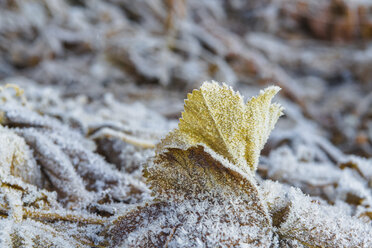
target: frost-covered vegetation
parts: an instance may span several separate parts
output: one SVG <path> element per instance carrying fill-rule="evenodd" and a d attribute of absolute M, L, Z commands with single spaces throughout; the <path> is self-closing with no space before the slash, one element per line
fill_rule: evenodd
<path fill-rule="evenodd" d="M 372 247 L 372 71 L 372 4 L 368 1 L 326 0 L 267 0 L 263 1 L 157 0 L 126 1 L 110 0 L 22 0 L 12 1 L 0 0 L 0 247 Z M 204 83 L 213 80 L 228 83 Z M 278 103 L 270 103 L 275 94 Z"/>

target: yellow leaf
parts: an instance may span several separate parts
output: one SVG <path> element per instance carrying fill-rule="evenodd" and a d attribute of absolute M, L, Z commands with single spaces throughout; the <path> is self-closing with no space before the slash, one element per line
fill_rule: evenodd
<path fill-rule="evenodd" d="M 221 86 L 217 82 L 207 83 L 203 84 L 200 90 L 195 90 L 190 94 L 185 102 L 185 108 L 177 130 L 170 134 L 172 138 L 167 137 L 164 142 L 160 146 L 162 149 L 176 145 L 181 143 L 193 146 L 200 144 L 208 147 L 228 160 L 236 166 L 247 173 L 256 170 L 260 152 L 266 142 L 269 135 L 279 117 L 282 115 L 282 107 L 277 104 L 271 104 L 271 100 L 280 89 L 279 87 L 271 86 L 260 92 L 259 96 L 251 99 L 245 104 L 242 97 L 225 84 Z"/>
<path fill-rule="evenodd" d="M 257 98 L 253 98 L 245 105 L 241 96 L 226 85 L 221 86 L 214 83 L 204 83 L 200 90 L 194 90 L 185 102 L 185 111 L 177 129 L 172 132 L 157 146 L 156 155 L 144 169 L 144 175 L 157 198 L 162 200 L 177 199 L 225 199 L 238 198 L 255 209 L 263 215 L 267 216 L 266 206 L 261 201 L 254 177 L 254 171 L 257 164 L 259 153 L 267 139 L 270 132 L 281 113 L 281 106 L 271 104 L 271 99 L 279 89 L 278 87 L 270 87 L 262 92 Z"/>
<path fill-rule="evenodd" d="M 138 247 L 161 246 L 179 247 L 183 245 L 212 247 L 221 246 L 232 247 L 248 245 L 256 247 L 269 247 L 272 236 L 272 221 L 257 185 L 254 172 L 257 164 L 259 153 L 275 123 L 281 114 L 281 106 L 271 104 L 271 99 L 280 88 L 270 87 L 245 105 L 241 96 L 226 85 L 221 86 L 216 83 L 204 83 L 200 90 L 194 90 L 185 103 L 185 111 L 177 129 L 169 133 L 156 148 L 156 155 L 144 169 L 144 175 L 149 183 L 156 200 L 129 210 L 115 220 L 105 234 L 113 240 L 113 246 L 117 245 Z"/>
<path fill-rule="evenodd" d="M 258 197 L 254 176 L 254 172 L 257 165 L 259 153 L 267 139 L 270 132 L 281 113 L 282 108 L 276 104 L 271 104 L 271 99 L 278 91 L 279 87 L 270 87 L 260 93 L 257 98 L 253 98 L 245 104 L 242 97 L 226 85 L 221 86 L 214 82 L 203 84 L 200 90 L 194 90 L 185 102 L 185 109 L 177 129 L 172 132 L 157 146 L 156 155 L 152 161 L 144 170 L 144 174 L 158 198 L 173 196 L 188 196 L 201 198 L 206 195 L 237 194 L 252 197 Z M 259 202 L 257 198 L 251 200 Z"/>

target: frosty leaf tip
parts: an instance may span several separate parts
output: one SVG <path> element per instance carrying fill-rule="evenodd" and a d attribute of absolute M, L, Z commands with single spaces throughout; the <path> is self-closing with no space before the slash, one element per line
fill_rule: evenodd
<path fill-rule="evenodd" d="M 204 83 L 199 90 L 194 90 L 185 101 L 184 110 L 177 129 L 168 136 L 165 140 L 172 138 L 174 142 L 181 141 L 189 146 L 194 146 L 200 144 L 204 145 L 231 162 L 245 172 L 255 171 L 257 167 L 260 152 L 267 140 L 270 133 L 278 119 L 282 114 L 283 109 L 278 103 L 271 104 L 272 98 L 276 95 L 280 88 L 276 86 L 271 86 L 261 91 L 257 97 L 253 97 L 245 103 L 241 95 L 225 84 L 221 85 L 214 81 Z M 168 145 L 173 142 L 169 140 L 164 144 L 160 144 L 160 147 L 170 147 L 175 144 Z"/>

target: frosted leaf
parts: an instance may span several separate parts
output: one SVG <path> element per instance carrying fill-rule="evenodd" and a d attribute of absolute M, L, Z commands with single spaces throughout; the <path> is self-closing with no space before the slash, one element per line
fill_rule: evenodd
<path fill-rule="evenodd" d="M 89 200 L 93 197 L 85 188 L 85 186 L 82 180 L 76 172 L 73 165 L 68 157 L 63 152 L 58 145 L 55 144 L 36 129 L 28 128 L 19 131 L 17 131 L 34 150 L 36 157 L 38 157 L 38 161 L 49 178 L 54 187 L 58 192 L 60 198 L 68 202 L 76 202 Z"/>
<path fill-rule="evenodd" d="M 180 139 L 187 144 L 192 145 L 203 144 L 211 149 L 216 153 L 224 157 L 247 173 L 256 170 L 259 154 L 276 122 L 282 113 L 282 108 L 277 104 L 271 104 L 271 100 L 275 94 L 279 91 L 279 87 L 270 87 L 260 92 L 260 96 L 251 98 L 245 105 L 241 96 L 226 85 L 220 86 L 215 82 L 210 83 L 204 83 L 200 90 L 195 90 L 190 94 L 185 102 L 185 109 L 180 120 L 179 127 L 176 132 Z M 170 141 L 169 147 L 173 147 Z"/>
<path fill-rule="evenodd" d="M 33 150 L 34 155 L 29 152 L 32 159 L 26 161 L 36 161 L 39 167 L 41 166 L 48 179 L 46 185 L 37 184 L 41 187 L 44 187 L 49 190 L 57 190 L 61 202 L 67 203 L 75 205 L 79 202 L 89 202 L 94 199 L 98 201 L 102 197 L 107 197 L 107 194 L 114 199 L 122 201 L 131 201 L 141 198 L 141 193 L 146 191 L 146 187 L 123 173 L 119 173 L 115 168 L 104 161 L 103 158 L 91 151 L 94 147 L 93 142 L 84 138 L 81 134 L 70 129 L 57 120 L 47 115 L 42 116 L 28 108 L 13 103 L 11 104 L 6 102 L 0 106 L 0 113 L 2 110 L 2 124 L 10 128 L 20 136 Z M 40 172 L 34 175 L 42 175 Z"/>
<path fill-rule="evenodd" d="M 169 246 L 173 247 L 226 245 L 230 246 L 267 247 L 271 242 L 271 220 L 268 214 L 266 205 L 262 203 L 253 173 L 258 159 L 258 154 L 274 124 L 281 113 L 281 108 L 277 105 L 270 106 L 270 99 L 277 91 L 276 87 L 263 92 L 244 106 L 241 96 L 225 85 L 221 87 L 216 83 L 205 83 L 199 91 L 193 91 L 185 103 L 185 110 L 178 129 L 173 131 L 158 145 L 155 157 L 149 161 L 143 172 L 155 196 L 160 202 L 151 202 L 126 212 L 113 221 L 106 234 L 113 237 L 113 246 Z M 263 125 L 260 130 L 250 125 Z M 252 136 L 251 144 L 246 141 Z M 244 160 L 256 161 L 251 164 Z"/>
<path fill-rule="evenodd" d="M 341 210 L 336 207 L 325 205 L 302 194 L 299 189 L 284 187 L 278 183 L 266 181 L 262 188 L 262 194 L 268 205 L 270 214 L 273 216 L 273 224 L 278 227 L 277 232 L 281 238 L 296 240 L 305 246 L 316 247 L 370 247 L 372 244 L 372 230 L 371 226 L 355 218 L 348 216 Z"/>
<path fill-rule="evenodd" d="M 6 246 L 11 245 L 29 247 L 91 247 L 102 238 L 97 235 L 106 221 L 105 217 L 112 215 L 116 212 L 113 202 L 119 202 L 123 204 L 141 201 L 147 188 L 141 181 L 119 171 L 94 152 L 94 143 L 54 118 L 47 115 L 43 116 L 14 99 L 18 96 L 10 94 L 6 101 L 0 104 L 1 121 L 0 132 L 0 177 L 1 181 L 0 194 L 0 223 L 11 226 L 0 234 L 0 242 Z"/>
<path fill-rule="evenodd" d="M 0 120 L 2 125 L 12 127 L 38 127 L 38 128 L 42 127 L 52 129 L 56 129 L 69 130 L 55 119 L 48 116 L 42 116 L 39 114 L 26 107 L 14 104 L 10 104 L 4 103 L 6 104 L 0 104 L 0 113 L 2 117 Z"/>
<path fill-rule="evenodd" d="M 30 128 L 22 128 L 15 131 L 23 137 L 30 146 L 33 147 L 38 162 L 42 167 L 49 178 L 53 187 L 49 188 L 59 192 L 59 198 L 71 203 L 74 202 L 89 201 L 96 197 L 94 192 L 100 193 L 109 189 L 114 198 L 123 200 L 128 198 L 128 194 L 132 195 L 140 194 L 145 188 L 139 183 L 118 172 L 110 165 L 106 163 L 103 159 L 87 149 L 78 140 L 83 138 L 76 133 L 45 130 Z"/>
<path fill-rule="evenodd" d="M 266 177 L 301 188 L 304 192 L 313 196 L 318 196 L 332 204 L 338 201 L 343 201 L 351 205 L 358 206 L 370 206 L 372 202 L 369 183 L 370 179 L 369 168 L 371 164 L 369 160 L 357 159 L 356 157 L 342 158 L 343 161 L 337 165 L 332 163 L 328 160 L 320 161 L 318 156 L 304 155 L 315 151 L 311 147 L 297 144 L 297 151 L 286 146 L 282 146 L 272 151 L 269 158 L 264 162 L 268 164 Z"/>
<path fill-rule="evenodd" d="M 247 197 L 247 201 L 259 202 L 259 198 L 253 173 L 258 159 L 259 152 L 262 147 L 281 112 L 279 105 L 270 105 L 270 100 L 279 88 L 270 88 L 262 93 L 257 98 L 253 98 L 244 106 L 242 97 L 226 85 L 220 86 L 214 82 L 212 83 L 204 83 L 200 90 L 194 90 L 185 102 L 185 111 L 177 129 L 171 132 L 157 147 L 157 154 L 149 166 L 145 167 L 144 174 L 156 195 L 160 198 L 180 195 L 187 198 L 192 197 L 197 198 L 210 197 L 214 195 L 223 198 L 230 194 L 235 194 L 240 197 Z M 249 161 L 254 161 L 252 165 Z"/>
<path fill-rule="evenodd" d="M 222 231 L 213 224 L 220 223 L 222 227 L 227 217 L 213 215 L 213 206 L 221 207 L 225 210 L 237 205 L 237 209 L 231 215 L 240 220 L 235 223 L 239 226 L 235 233 L 239 233 L 240 228 L 248 226 L 253 228 L 250 233 L 256 233 L 254 229 L 264 227 L 278 235 L 278 239 L 269 238 L 264 235 L 262 240 L 266 240 L 272 245 L 276 243 L 285 247 L 304 247 L 308 246 L 321 247 L 329 247 L 346 246 L 350 244 L 360 247 L 368 247 L 371 243 L 370 236 L 372 230 L 370 226 L 346 214 L 344 210 L 315 201 L 304 195 L 297 189 L 287 187 L 266 180 L 261 188 L 257 186 L 251 169 L 245 170 L 241 169 L 241 164 L 231 163 L 233 156 L 229 156 L 225 147 L 217 147 L 216 137 L 224 137 L 218 132 L 212 135 L 202 121 L 204 113 L 199 113 L 189 118 L 199 125 L 200 138 L 190 128 L 189 131 L 193 136 L 181 129 L 182 125 L 182 120 L 179 128 L 173 131 L 158 145 L 156 155 L 144 170 L 144 175 L 147 179 L 157 200 L 127 211 L 119 216 L 108 229 L 105 234 L 113 238 L 113 245 L 132 246 L 198 246 L 195 242 L 200 241 L 200 245 L 214 246 L 218 245 L 242 245 L 246 240 L 253 241 L 248 237 L 241 235 L 238 244 L 229 236 L 227 244 L 220 238 L 230 235 Z M 192 228 L 187 225 L 188 221 L 193 218 L 193 212 L 184 208 L 189 205 L 196 214 L 197 224 L 193 223 Z M 187 106 L 198 103 L 191 95 L 186 103 L 184 116 L 188 114 Z M 250 221 L 248 225 L 241 219 L 241 213 L 250 215 Z M 209 237 L 214 235 L 217 231 L 215 238 L 219 243 L 209 243 Z M 206 233 L 197 228 L 205 226 L 210 227 Z M 210 211 L 203 213 L 203 204 L 207 204 Z M 201 216 L 207 218 L 206 222 L 200 221 Z M 261 139 L 254 139 L 260 145 Z M 232 226 L 223 230 L 233 230 Z M 352 230 L 353 234 L 348 234 L 348 229 Z M 209 142 L 205 145 L 202 138 Z M 278 166 L 287 166 L 284 162 Z M 194 106 L 194 113 L 198 108 Z M 320 181 L 315 183 L 322 183 L 320 174 Z M 218 213 L 225 213 L 219 209 Z M 250 244 L 260 245 L 254 242 Z M 201 96 L 200 101 L 204 101 Z"/>
<path fill-rule="evenodd" d="M 40 170 L 34 171 L 36 163 L 23 139 L 18 136 L 8 129 L 2 127 L 0 134 L 2 143 L 0 153 L 0 178 L 1 182 L 0 193 L 0 224 L 1 228 L 0 239 L 0 244 L 5 247 L 11 246 L 24 247 L 47 247 L 51 246 L 55 247 L 65 247 L 66 244 L 76 247 L 85 247 L 85 244 L 68 236 L 65 230 L 59 230 L 47 225 L 50 222 L 65 220 L 66 221 L 84 222 L 89 225 L 93 223 L 102 225 L 103 220 L 96 216 L 86 214 L 66 213 L 56 201 L 56 195 L 45 190 L 40 190 L 30 183 L 40 184 L 40 179 L 35 182 L 35 177 L 41 176 Z M 34 176 L 33 172 L 37 173 Z"/>
<path fill-rule="evenodd" d="M 0 190 L 3 201 L 0 208 L 3 214 L 12 216 L 18 220 L 22 219 L 23 215 L 23 211 L 22 207 L 34 207 L 42 209 L 48 209 L 52 206 L 54 207 L 58 206 L 54 195 L 44 190 L 40 190 L 35 186 L 42 187 L 44 179 L 39 167 L 37 166 L 29 148 L 22 138 L 6 128 L 0 127 L 0 141 L 1 145 L 0 152 L 0 178 L 2 184 Z"/>
<path fill-rule="evenodd" d="M 240 200 L 231 198 L 225 201 L 217 200 L 199 201 L 201 200 L 192 199 L 180 202 L 154 202 L 135 207 L 125 213 L 115 220 L 106 233 L 107 240 L 112 239 L 111 247 L 214 247 L 223 246 L 246 247 L 268 247 L 271 243 L 272 230 L 267 224 L 266 217 L 257 212 L 254 206 Z"/>
<path fill-rule="evenodd" d="M 11 220 L 4 219 L 0 219 L 0 247 L 61 247 L 90 247 L 85 244 L 76 240 L 63 231 L 61 232 L 54 229 L 47 225 L 31 220 L 26 220 L 21 223 L 18 223 Z"/>
<path fill-rule="evenodd" d="M 245 173 L 235 166 L 202 146 L 192 147 L 185 150 L 174 148 L 168 148 L 166 152 L 158 155 L 144 170 L 144 175 L 151 186 L 151 188 L 158 198 L 165 199 L 174 197 L 197 198 L 203 199 L 212 197 L 223 198 L 235 196 L 244 199 L 248 202 L 259 202 L 258 193 L 256 187 L 255 179 L 249 174 Z"/>
<path fill-rule="evenodd" d="M 12 132 L 8 129 L 0 126 L 0 169 L 4 175 L 12 175 L 21 178 L 24 182 L 32 184 L 37 186 L 42 187 L 42 180 L 43 180 L 41 172 L 34 158 L 30 149 L 26 144 L 23 139 Z"/>

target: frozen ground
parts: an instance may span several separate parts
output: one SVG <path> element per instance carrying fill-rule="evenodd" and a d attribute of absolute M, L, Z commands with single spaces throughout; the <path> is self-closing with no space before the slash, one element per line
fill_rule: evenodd
<path fill-rule="evenodd" d="M 223 245 L 227 246 L 332 247 L 371 246 L 372 193 L 372 43 L 372 4 L 367 1 L 326 0 L 320 4 L 313 0 L 217 1 L 202 0 L 176 1 L 145 0 L 137 1 L 102 0 L 82 1 L 0 0 L 0 180 L 0 246 L 33 247 L 149 246 L 190 247 Z M 210 80 L 216 80 L 230 85 L 248 100 L 268 85 L 278 85 L 283 89 L 275 98 L 285 109 L 263 150 L 253 177 L 259 194 L 246 199 L 228 199 L 216 197 L 213 201 L 201 199 L 154 201 L 154 191 L 144 179 L 142 169 L 155 157 L 155 145 L 177 126 L 188 93 Z M 208 151 L 190 151 L 208 159 Z M 258 210 L 261 203 L 266 210 Z M 258 236 L 261 242 L 254 243 Z"/>

